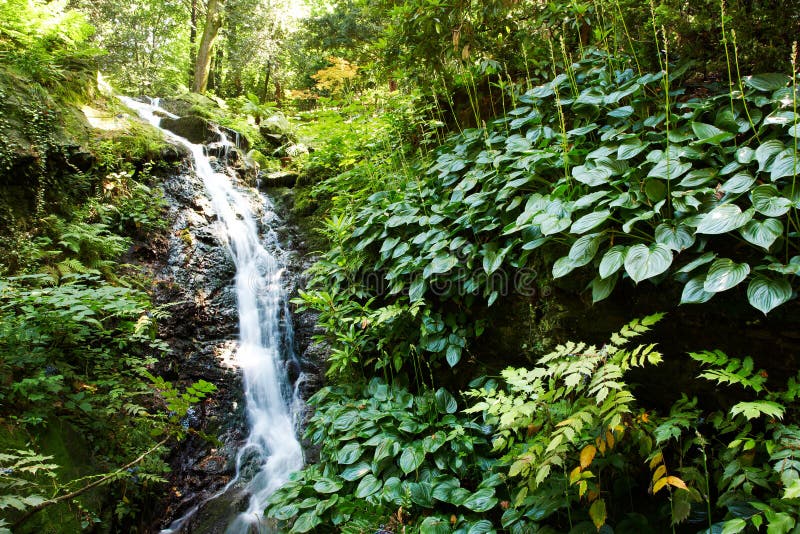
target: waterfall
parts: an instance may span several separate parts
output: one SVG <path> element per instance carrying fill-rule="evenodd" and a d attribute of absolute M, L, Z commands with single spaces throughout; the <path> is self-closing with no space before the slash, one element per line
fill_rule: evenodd
<path fill-rule="evenodd" d="M 192 154 L 195 171 L 202 180 L 219 221 L 220 236 L 227 245 L 236 266 L 235 282 L 239 320 L 239 345 L 236 360 L 243 373 L 243 384 L 249 430 L 247 441 L 239 450 L 237 456 L 236 475 L 223 490 L 205 501 L 219 497 L 239 483 L 244 466 L 257 464 L 257 472 L 246 484 L 244 490 L 250 495 L 248 509 L 232 519 L 226 532 L 230 534 L 245 534 L 253 530 L 266 531 L 262 516 L 267 498 L 287 480 L 290 474 L 303 467 L 303 452 L 296 436 L 297 417 L 302 403 L 287 376 L 285 364 L 294 360 L 292 332 L 283 277 L 285 270 L 279 241 L 272 230 L 261 236 L 248 198 L 234 187 L 229 177 L 214 171 L 203 147 L 162 129 L 166 137 L 188 148 Z M 121 96 L 123 102 L 160 130 L 158 114 L 170 116 L 156 104 L 146 104 Z M 200 503 L 161 533 L 179 532 L 187 520 L 204 503 Z M 268 215 L 273 214 L 271 202 L 265 199 Z M 220 132 L 223 145 L 231 142 Z"/>

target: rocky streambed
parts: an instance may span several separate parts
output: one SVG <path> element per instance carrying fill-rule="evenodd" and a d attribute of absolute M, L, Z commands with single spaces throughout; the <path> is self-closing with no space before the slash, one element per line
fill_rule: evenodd
<path fill-rule="evenodd" d="M 234 281 L 236 269 L 227 245 L 217 231 L 218 217 L 200 179 L 191 169 L 187 159 L 180 171 L 164 180 L 162 186 L 169 208 L 170 231 L 150 244 L 149 269 L 154 279 L 154 301 L 169 311 L 170 317 L 160 321 L 160 336 L 169 344 L 169 353 L 156 371 L 174 384 L 186 384 L 202 379 L 217 385 L 217 392 L 194 408 L 183 422 L 189 437 L 172 451 L 169 460 L 172 470 L 164 499 L 152 513 L 151 531 L 157 532 L 224 488 L 235 474 L 237 451 L 248 435 L 242 390 L 242 375 L 235 362 L 238 340 L 237 302 Z M 237 147 L 221 146 L 211 124 L 202 122 L 200 129 L 209 128 L 204 139 L 216 171 L 226 174 L 248 196 L 261 233 L 275 232 L 287 254 L 286 267 L 291 297 L 303 283 L 303 272 L 312 260 L 302 246 L 304 240 L 278 203 L 276 211 L 263 209 L 266 201 L 262 193 L 246 185 L 253 182 L 254 169 Z M 299 358 L 301 369 L 290 369 L 294 381 L 302 371 L 301 395 L 306 398 L 318 388 L 326 349 L 311 342 L 316 318 L 308 314 L 292 313 L 295 351 Z M 247 508 L 247 495 L 228 492 L 231 496 L 203 504 L 182 527 L 185 532 L 223 533 L 231 512 Z M 197 121 L 172 121 L 183 125 Z M 286 193 L 277 189 L 279 197 Z"/>

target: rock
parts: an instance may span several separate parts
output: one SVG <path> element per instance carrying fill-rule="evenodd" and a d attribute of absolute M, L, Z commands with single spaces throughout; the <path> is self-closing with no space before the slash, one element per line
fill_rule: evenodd
<path fill-rule="evenodd" d="M 213 132 L 209 121 L 203 118 L 194 116 L 186 116 L 173 119 L 168 117 L 161 120 L 161 126 L 180 136 L 185 138 L 191 142 L 196 144 L 200 144 L 218 141 L 218 135 Z"/>
<path fill-rule="evenodd" d="M 278 134 L 268 133 L 264 133 L 262 130 L 261 134 L 265 141 L 274 148 L 279 148 L 291 142 L 291 141 L 287 136 Z"/>
<path fill-rule="evenodd" d="M 276 187 L 294 187 L 297 181 L 299 175 L 297 173 L 289 171 L 277 171 L 279 172 L 265 173 L 259 173 L 258 179 L 260 188 L 264 189 Z"/>

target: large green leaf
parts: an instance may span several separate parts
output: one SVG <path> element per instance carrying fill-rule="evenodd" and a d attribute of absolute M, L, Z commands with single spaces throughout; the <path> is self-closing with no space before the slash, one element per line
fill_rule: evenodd
<path fill-rule="evenodd" d="M 400 445 L 395 437 L 386 437 L 381 440 L 375 448 L 374 457 L 374 462 L 379 462 L 385 458 L 396 456 L 400 449 Z"/>
<path fill-rule="evenodd" d="M 362 461 L 344 470 L 340 475 L 344 480 L 349 481 L 354 481 L 361 478 L 365 475 L 371 471 L 371 467 L 369 463 Z"/>
<path fill-rule="evenodd" d="M 755 157 L 759 164 L 758 171 L 765 171 L 776 155 L 785 149 L 784 143 L 777 139 L 772 139 L 765 142 L 758 146 L 755 152 Z"/>
<path fill-rule="evenodd" d="M 704 303 L 711 299 L 714 295 L 714 293 L 706 292 L 704 289 L 705 275 L 700 275 L 688 281 L 684 287 L 681 298 L 680 304 L 697 303 Z"/>
<path fill-rule="evenodd" d="M 792 291 L 791 284 L 784 278 L 772 279 L 762 275 L 756 275 L 751 281 L 748 287 L 747 292 L 748 300 L 752 306 L 766 314 L 776 307 L 788 301 L 792 296 Z"/>
<path fill-rule="evenodd" d="M 420 534 L 451 534 L 450 522 L 447 518 L 438 516 L 429 516 L 424 519 L 420 525 Z"/>
<path fill-rule="evenodd" d="M 485 488 L 475 492 L 465 499 L 461 505 L 475 512 L 482 513 L 486 512 L 494 507 L 498 503 L 498 499 L 494 497 L 495 491 L 491 488 Z"/>
<path fill-rule="evenodd" d="M 603 234 L 599 233 L 584 235 L 575 241 L 570 249 L 568 256 L 572 263 L 572 268 L 581 267 L 587 264 L 593 259 L 596 254 L 600 244 L 603 239 Z"/>
<path fill-rule="evenodd" d="M 733 138 L 734 134 L 720 129 L 712 125 L 700 122 L 692 122 L 691 125 L 693 131 L 698 139 L 698 143 L 720 144 Z"/>
<path fill-rule="evenodd" d="M 323 478 L 314 483 L 314 489 L 319 493 L 335 493 L 344 486 L 340 481 L 333 480 L 328 478 Z"/>
<path fill-rule="evenodd" d="M 569 256 L 565 256 L 558 259 L 553 263 L 552 270 L 552 275 L 554 279 L 560 278 L 567 275 L 574 270 L 577 266 Z"/>
<path fill-rule="evenodd" d="M 449 478 L 434 484 L 432 495 L 434 499 L 445 502 L 449 502 L 452 494 L 454 490 L 460 487 L 460 481 L 455 478 Z"/>
<path fill-rule="evenodd" d="M 778 217 L 788 212 L 792 203 L 790 199 L 781 195 L 776 187 L 770 184 L 766 184 L 755 187 L 751 192 L 750 196 L 753 206 L 757 212 L 761 213 L 769 217 Z"/>
<path fill-rule="evenodd" d="M 611 212 L 607 210 L 600 210 L 588 214 L 581 217 L 573 223 L 569 231 L 574 234 L 582 234 L 598 226 L 608 219 L 611 215 Z"/>
<path fill-rule="evenodd" d="M 309 532 L 321 523 L 320 519 L 314 511 L 310 511 L 302 514 L 298 517 L 289 533 L 301 533 Z"/>
<path fill-rule="evenodd" d="M 422 463 L 425 457 L 425 452 L 420 444 L 413 444 L 404 449 L 399 460 L 398 464 L 405 474 L 408 474 L 416 470 Z"/>
<path fill-rule="evenodd" d="M 689 227 L 681 224 L 674 226 L 666 223 L 662 223 L 655 229 L 655 239 L 657 243 L 661 243 L 673 250 L 679 252 L 692 246 L 695 242 L 695 238 L 690 231 Z"/>
<path fill-rule="evenodd" d="M 432 484 L 428 482 L 415 483 L 408 483 L 409 492 L 413 503 L 426 508 L 432 508 L 434 505 L 432 494 Z"/>
<path fill-rule="evenodd" d="M 598 186 L 608 182 L 612 175 L 611 170 L 605 167 L 599 167 L 589 168 L 584 165 L 574 166 L 572 170 L 572 176 L 578 181 L 590 186 Z"/>
<path fill-rule="evenodd" d="M 800 171 L 800 162 L 796 161 L 794 152 L 792 148 L 787 148 L 777 154 L 769 166 L 770 178 L 773 182 L 783 177 L 794 176 Z"/>
<path fill-rule="evenodd" d="M 632 158 L 639 154 L 646 149 L 648 145 L 643 143 L 638 137 L 634 137 L 623 140 L 618 149 L 617 156 L 618 160 L 627 160 Z"/>
<path fill-rule="evenodd" d="M 767 73 L 751 76 L 746 76 L 743 81 L 747 86 L 763 92 L 771 92 L 786 86 L 789 81 L 789 77 L 780 73 Z"/>
<path fill-rule="evenodd" d="M 783 234 L 784 228 L 781 220 L 770 218 L 763 221 L 752 220 L 739 231 L 744 239 L 753 244 L 768 250 L 777 239 Z"/>
<path fill-rule="evenodd" d="M 732 194 L 738 194 L 749 190 L 756 180 L 756 178 L 745 172 L 735 174 L 724 183 L 722 184 L 721 188 L 725 193 Z"/>
<path fill-rule="evenodd" d="M 435 394 L 435 399 L 437 411 L 441 414 L 451 414 L 456 412 L 457 408 L 457 403 L 455 398 L 444 388 L 439 388 Z"/>
<path fill-rule="evenodd" d="M 337 453 L 337 460 L 339 464 L 346 465 L 352 464 L 360 458 L 362 451 L 360 444 L 357 442 L 352 442 L 343 446 Z"/>
<path fill-rule="evenodd" d="M 668 269 L 673 260 L 672 252 L 668 246 L 659 243 L 655 243 L 649 247 L 643 244 L 633 245 L 627 252 L 624 262 L 625 269 L 629 276 L 637 283 L 661 274 Z"/>
<path fill-rule="evenodd" d="M 492 522 L 486 519 L 483 519 L 471 524 L 467 534 L 486 534 L 492 532 L 494 532 L 494 528 Z"/>
<path fill-rule="evenodd" d="M 599 273 L 601 278 L 606 278 L 618 271 L 623 266 L 626 253 L 627 253 L 627 247 L 620 245 L 615 245 L 604 254 L 599 266 Z"/>
<path fill-rule="evenodd" d="M 730 289 L 745 280 L 750 272 L 750 266 L 746 263 L 737 263 L 730 259 L 726 258 L 721 258 L 712 263 L 703 285 L 703 290 L 710 293 L 718 293 Z"/>
<path fill-rule="evenodd" d="M 726 233 L 744 226 L 752 217 L 752 212 L 749 210 L 743 213 L 737 205 L 733 204 L 723 204 L 715 208 L 702 216 L 696 230 L 697 234 L 719 234 Z"/>
<path fill-rule="evenodd" d="M 602 278 L 598 276 L 594 278 L 591 284 L 592 290 L 592 300 L 594 304 L 605 299 L 611 294 L 618 280 L 618 275 L 616 273 L 606 278 Z"/>
<path fill-rule="evenodd" d="M 382 487 L 382 482 L 373 475 L 369 474 L 362 479 L 359 483 L 354 494 L 356 498 L 363 499 L 379 491 Z"/>

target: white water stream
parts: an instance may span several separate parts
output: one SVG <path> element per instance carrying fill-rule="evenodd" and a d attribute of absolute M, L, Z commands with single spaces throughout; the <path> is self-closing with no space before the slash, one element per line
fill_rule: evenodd
<path fill-rule="evenodd" d="M 229 534 L 242 534 L 268 531 L 261 518 L 267 498 L 287 480 L 290 474 L 303 467 L 303 452 L 296 436 L 296 422 L 302 403 L 288 380 L 283 363 L 292 357 L 292 332 L 286 306 L 286 291 L 282 278 L 285 271 L 279 242 L 273 231 L 261 236 L 247 196 L 236 190 L 228 176 L 214 171 L 203 147 L 163 129 L 168 138 L 188 148 L 192 154 L 196 173 L 202 179 L 219 221 L 220 237 L 227 243 L 236 266 L 235 282 L 239 317 L 239 346 L 236 359 L 243 372 L 243 384 L 250 435 L 237 454 L 236 475 L 225 488 L 204 502 L 225 494 L 238 483 L 245 464 L 256 462 L 260 467 L 243 489 L 250 495 L 248 509 L 234 517 L 225 532 Z M 160 115 L 171 116 L 155 103 L 151 105 L 121 97 L 124 103 L 153 125 L 160 128 Z M 178 532 L 203 503 L 199 503 L 187 514 L 161 533 Z M 267 203 L 268 215 L 274 215 L 271 204 Z M 228 142 L 224 135 L 219 133 L 224 144 Z"/>

